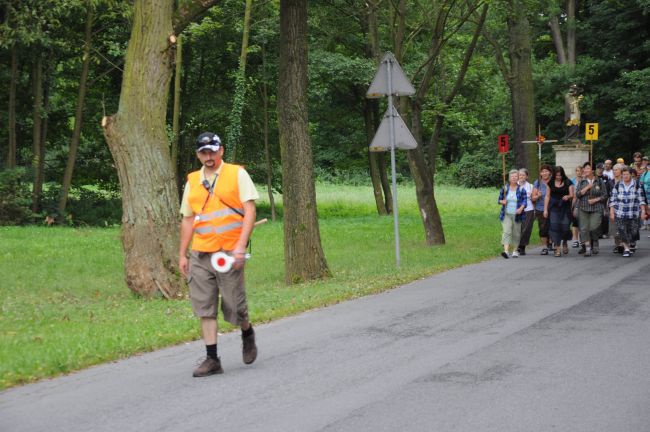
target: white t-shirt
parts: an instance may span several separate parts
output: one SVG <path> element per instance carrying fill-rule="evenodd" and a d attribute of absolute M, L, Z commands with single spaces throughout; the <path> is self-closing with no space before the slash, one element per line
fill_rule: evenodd
<path fill-rule="evenodd" d="M 525 212 L 534 210 L 534 204 L 532 201 L 532 194 L 533 186 L 527 181 L 522 185 L 521 183 L 520 186 L 522 187 L 526 190 L 527 196 L 527 201 L 526 206 L 524 210 Z"/>
<path fill-rule="evenodd" d="M 611 180 L 615 177 L 614 176 L 613 170 L 608 170 L 610 171 L 604 170 L 603 171 L 603 175 L 607 177 L 607 178 Z"/>

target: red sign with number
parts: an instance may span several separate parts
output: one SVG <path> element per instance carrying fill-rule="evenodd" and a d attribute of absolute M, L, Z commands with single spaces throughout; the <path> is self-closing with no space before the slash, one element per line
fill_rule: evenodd
<path fill-rule="evenodd" d="M 498 138 L 498 149 L 499 153 L 507 153 L 509 150 L 509 136 L 507 135 L 499 135 Z"/>

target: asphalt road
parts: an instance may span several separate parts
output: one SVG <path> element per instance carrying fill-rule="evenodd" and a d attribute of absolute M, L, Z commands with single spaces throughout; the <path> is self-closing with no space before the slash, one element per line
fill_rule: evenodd
<path fill-rule="evenodd" d="M 533 254 L 517 259 L 498 259 L 450 271 L 394 290 L 256 327 L 260 357 L 251 367 L 242 364 L 238 334 L 224 335 L 218 346 L 226 374 L 204 378 L 192 378 L 191 372 L 205 351 L 198 341 L 0 393 L 0 432 L 39 431 L 197 431 L 489 431 L 650 432 L 650 241 L 644 232 L 638 253 L 629 260 L 613 254 L 606 240 L 601 255 L 585 259 L 574 250 L 564 258 Z"/>

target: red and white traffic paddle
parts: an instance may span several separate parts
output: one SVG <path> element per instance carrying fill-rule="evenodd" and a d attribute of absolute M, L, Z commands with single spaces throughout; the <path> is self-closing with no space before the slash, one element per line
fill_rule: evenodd
<path fill-rule="evenodd" d="M 235 258 L 222 251 L 211 254 L 211 264 L 213 268 L 217 271 L 221 273 L 225 273 L 231 270 L 232 266 L 235 262 Z"/>
<path fill-rule="evenodd" d="M 235 262 L 235 258 L 223 251 L 219 251 L 211 255 L 211 264 L 213 268 L 217 271 L 221 273 L 225 273 L 231 270 L 232 266 Z M 267 222 L 266 218 L 256 222 L 254 226 L 257 226 Z M 245 255 L 245 260 L 248 260 L 251 256 L 248 252 Z"/>

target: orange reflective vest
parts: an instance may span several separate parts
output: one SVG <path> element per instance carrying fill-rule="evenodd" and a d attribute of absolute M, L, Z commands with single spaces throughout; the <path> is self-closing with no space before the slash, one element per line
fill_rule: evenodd
<path fill-rule="evenodd" d="M 239 197 L 238 176 L 239 166 L 222 162 L 223 166 L 220 171 L 211 195 L 208 189 L 202 182 L 200 170 L 188 174 L 188 180 L 190 188 L 188 199 L 189 205 L 195 215 L 192 250 L 203 252 L 215 252 L 222 249 L 228 251 L 233 250 L 236 246 L 242 230 L 244 209 Z"/>

